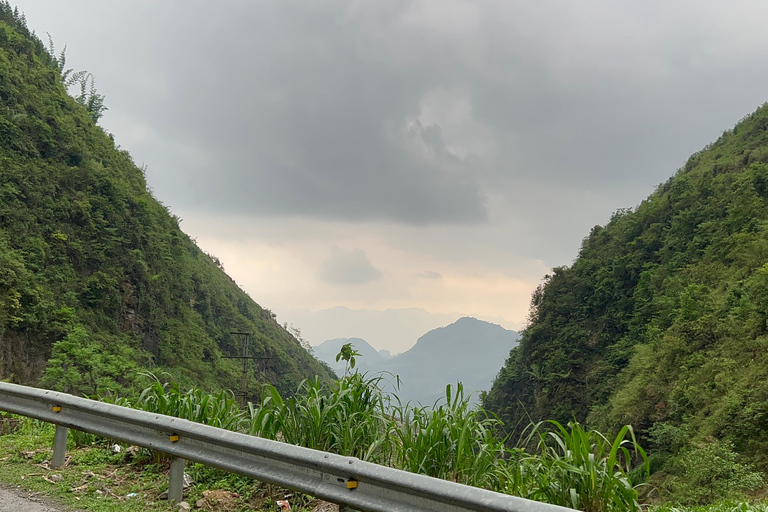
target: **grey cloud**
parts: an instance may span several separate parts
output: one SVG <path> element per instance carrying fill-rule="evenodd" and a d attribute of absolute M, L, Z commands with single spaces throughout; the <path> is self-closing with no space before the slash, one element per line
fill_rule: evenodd
<path fill-rule="evenodd" d="M 373 266 L 364 251 L 358 248 L 347 251 L 336 246 L 333 246 L 327 259 L 323 261 L 318 271 L 318 277 L 323 281 L 330 284 L 347 285 L 357 285 L 381 279 L 383 275 L 381 271 Z"/>
<path fill-rule="evenodd" d="M 418 99 L 431 80 L 427 73 L 401 74 L 390 68 L 396 63 L 380 63 L 357 25 L 343 21 L 345 3 L 335 2 L 308 7 L 305 3 L 281 2 L 246 10 L 228 24 L 201 31 L 195 23 L 209 24 L 205 16 L 194 20 L 179 36 L 190 45 L 180 60 L 176 53 L 161 55 L 176 97 L 162 108 L 163 124 L 214 152 L 216 164 L 192 172 L 186 177 L 189 199 L 197 205 L 263 213 L 314 215 L 339 218 L 384 219 L 417 223 L 479 221 L 486 217 L 482 188 L 470 165 L 459 160 L 425 158 L 408 150 L 409 138 L 421 137 L 425 146 L 435 146 L 435 129 L 405 133 L 404 128 L 410 117 L 418 114 Z"/>
<path fill-rule="evenodd" d="M 153 136 L 129 148 L 138 162 L 149 163 L 148 177 L 158 196 L 173 207 L 215 210 L 241 213 L 419 224 L 485 223 L 489 217 L 488 196 L 498 194 L 511 204 L 515 220 L 524 219 L 536 234 L 558 230 L 564 215 L 581 226 L 607 220 L 617 190 L 628 190 L 637 203 L 696 151 L 766 99 L 763 85 L 768 79 L 768 34 L 760 26 L 768 8 L 759 2 L 695 2 L 579 0 L 529 2 L 429 0 L 211 3 L 161 2 L 102 3 L 96 0 L 42 6 L 21 0 L 20 7 L 42 34 L 44 19 L 71 23 L 69 32 L 53 31 L 59 45 L 69 42 L 68 64 L 93 71 L 110 108 L 103 121 L 126 112 L 153 128 Z M 558 198 L 573 190 L 577 196 L 606 190 L 604 203 L 565 209 Z M 447 100 L 430 110 L 425 101 L 438 91 L 448 91 Z M 541 251 L 563 243 L 551 236 Z"/>
<path fill-rule="evenodd" d="M 432 279 L 437 280 L 442 279 L 442 275 L 440 273 L 433 271 L 428 271 L 425 271 L 418 274 L 418 277 L 426 279 Z"/>

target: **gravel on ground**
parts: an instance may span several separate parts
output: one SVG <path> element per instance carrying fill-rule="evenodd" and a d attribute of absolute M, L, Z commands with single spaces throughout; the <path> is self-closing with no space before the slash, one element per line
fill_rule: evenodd
<path fill-rule="evenodd" d="M 38 493 L 30 492 L 18 487 L 6 486 L 0 486 L 0 512 L 71 512 L 73 510 L 54 505 L 45 497 Z"/>

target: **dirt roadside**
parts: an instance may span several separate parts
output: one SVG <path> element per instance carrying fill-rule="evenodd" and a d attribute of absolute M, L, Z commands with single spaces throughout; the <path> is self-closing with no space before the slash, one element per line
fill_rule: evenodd
<path fill-rule="evenodd" d="M 76 512 L 72 509 L 53 504 L 50 499 L 37 492 L 29 492 L 22 488 L 13 486 L 0 485 L 0 512 Z"/>

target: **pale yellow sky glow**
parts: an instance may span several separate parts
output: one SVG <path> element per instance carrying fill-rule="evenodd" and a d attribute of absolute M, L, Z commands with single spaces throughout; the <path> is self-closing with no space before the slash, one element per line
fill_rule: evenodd
<path fill-rule="evenodd" d="M 278 314 L 278 319 L 308 330 L 305 334 L 314 345 L 324 341 L 316 336 L 342 337 L 356 336 L 363 337 L 365 333 L 350 333 L 348 328 L 340 325 L 337 335 L 330 326 L 311 339 L 314 330 L 302 325 L 307 313 L 343 306 L 352 310 L 376 310 L 418 308 L 435 315 L 435 327 L 443 325 L 448 315 L 467 315 L 485 318 L 512 329 L 521 328 L 527 314 L 531 293 L 548 269 L 541 261 L 530 261 L 516 269 L 511 257 L 508 267 L 494 267 L 485 262 L 490 250 L 481 246 L 467 252 L 461 241 L 461 231 L 454 229 L 456 235 L 437 236 L 431 228 L 429 236 L 419 237 L 424 228 L 409 228 L 291 220 L 265 219 L 257 225 L 252 220 L 204 216 L 188 211 L 181 226 L 195 238 L 202 249 L 219 257 L 228 273 L 257 301 Z M 329 282 L 321 272 L 332 254 L 351 254 L 356 251 L 367 259 L 369 275 L 363 275 L 361 282 Z M 401 339 L 402 335 L 386 344 L 386 336 L 379 338 L 379 346 L 396 352 L 406 350 L 422 333 L 420 324 L 413 326 L 411 338 Z M 413 240 L 407 245 L 402 243 L 403 237 Z"/>

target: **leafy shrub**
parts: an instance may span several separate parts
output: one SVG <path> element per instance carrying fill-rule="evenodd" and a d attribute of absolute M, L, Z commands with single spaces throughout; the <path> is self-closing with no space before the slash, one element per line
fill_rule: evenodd
<path fill-rule="evenodd" d="M 123 337 L 119 341 L 103 335 L 95 336 L 81 325 L 74 325 L 63 339 L 54 343 L 49 361 L 40 386 L 73 394 L 94 396 L 106 390 L 130 389 L 134 385 L 133 378 L 138 372 L 138 366 L 134 358 L 134 351 Z"/>
<path fill-rule="evenodd" d="M 670 479 L 669 484 L 673 501 L 685 505 L 695 505 L 709 503 L 722 499 L 741 497 L 745 491 L 754 491 L 764 484 L 763 475 L 754 471 L 752 465 L 739 462 L 740 456 L 733 451 L 733 446 L 723 442 L 716 441 L 682 453 L 677 459 L 675 466 L 680 469 Z"/>
<path fill-rule="evenodd" d="M 768 504 L 764 503 L 760 504 L 752 504 L 741 502 L 727 501 L 723 501 L 712 505 L 706 506 L 700 506 L 688 507 L 668 505 L 665 506 L 651 507 L 649 512 L 768 512 Z"/>

